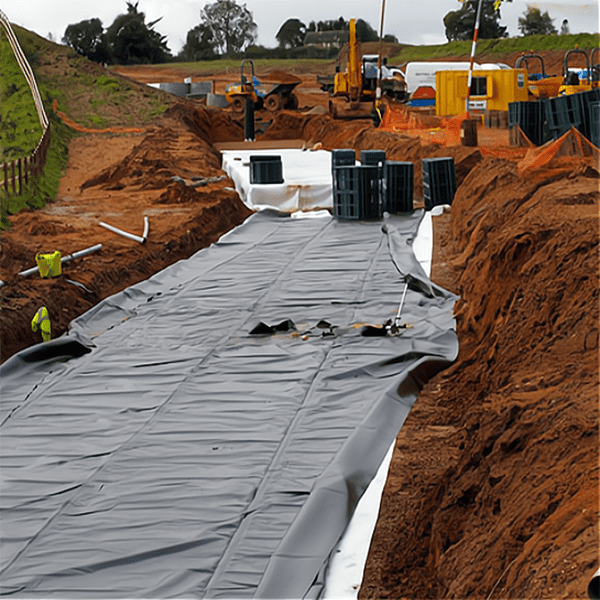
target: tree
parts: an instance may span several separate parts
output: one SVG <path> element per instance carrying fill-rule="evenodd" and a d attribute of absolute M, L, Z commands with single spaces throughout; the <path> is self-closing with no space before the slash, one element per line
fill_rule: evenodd
<path fill-rule="evenodd" d="M 280 28 L 276 36 L 277 39 L 281 48 L 293 48 L 302 46 L 306 33 L 306 26 L 303 22 L 296 18 L 290 18 Z"/>
<path fill-rule="evenodd" d="M 200 12 L 200 16 L 204 25 L 212 32 L 212 36 L 218 49 L 222 54 L 239 53 L 255 40 L 257 27 L 251 12 L 247 9 L 245 4 L 241 6 L 233 0 L 217 0 L 216 2 L 206 5 Z"/>
<path fill-rule="evenodd" d="M 479 0 L 466 0 L 460 10 L 448 12 L 443 21 L 445 26 L 447 39 L 450 41 L 461 40 L 469 40 L 473 38 L 476 16 Z M 478 37 L 482 39 L 491 39 L 507 37 L 507 27 L 500 26 L 498 22 L 501 16 L 500 11 L 495 9 L 493 0 L 483 0 Z"/>
<path fill-rule="evenodd" d="M 215 57 L 216 43 L 214 39 L 212 30 L 204 24 L 199 24 L 187 33 L 186 41 L 179 56 L 183 59 L 193 61 L 210 59 Z"/>
<path fill-rule="evenodd" d="M 560 34 L 561 35 L 568 35 L 570 32 L 569 24 L 567 19 L 564 19 L 561 25 Z"/>
<path fill-rule="evenodd" d="M 523 36 L 536 35 L 554 35 L 558 33 L 547 11 L 542 13 L 540 9 L 534 6 L 527 5 L 527 9 L 523 14 L 524 16 L 518 18 L 518 27 Z"/>
<path fill-rule="evenodd" d="M 107 31 L 106 36 L 111 48 L 115 61 L 121 64 L 141 64 L 165 62 L 171 55 L 166 43 L 166 37 L 161 35 L 152 28 L 161 20 L 159 19 L 146 25 L 145 14 L 137 9 L 139 2 L 133 3 L 127 1 L 127 14 L 118 15 Z"/>
<path fill-rule="evenodd" d="M 107 42 L 103 26 L 101 20 L 96 18 L 69 25 L 66 29 L 62 41 L 74 50 L 79 54 L 85 56 L 92 61 L 106 63 L 111 62 L 111 54 L 109 46 Z"/>
<path fill-rule="evenodd" d="M 358 19 L 356 22 L 356 32 L 357 40 L 361 42 L 379 41 L 379 37 L 378 33 L 371 27 L 371 25 L 362 19 Z"/>

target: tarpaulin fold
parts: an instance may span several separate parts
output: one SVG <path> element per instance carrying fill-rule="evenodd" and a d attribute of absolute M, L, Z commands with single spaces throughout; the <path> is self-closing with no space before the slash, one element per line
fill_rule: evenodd
<path fill-rule="evenodd" d="M 271 211 L 254 215 L 214 245 L 103 302 L 72 323 L 68 339 L 77 334 L 88 352 L 49 368 L 46 362 L 10 376 L 10 408 L 0 428 L 1 515 L 0 592 L 18 597 L 197 597 L 201 598 L 296 597 L 314 593 L 313 584 L 410 409 L 423 382 L 457 356 L 452 309 L 456 297 L 433 285 L 433 295 L 410 285 L 402 318 L 410 326 L 396 337 L 365 338 L 359 334 L 363 323 L 381 323 L 395 314 L 406 274 L 429 285 L 425 274 L 417 268 L 410 244 L 423 213 L 389 220 L 387 235 L 378 223 L 344 223 L 331 218 L 296 220 Z M 290 319 L 297 328 L 260 336 L 249 334 L 258 322 L 276 324 Z M 333 335 L 313 335 L 320 320 L 331 322 Z M 393 227 L 394 245 L 385 239 Z"/>

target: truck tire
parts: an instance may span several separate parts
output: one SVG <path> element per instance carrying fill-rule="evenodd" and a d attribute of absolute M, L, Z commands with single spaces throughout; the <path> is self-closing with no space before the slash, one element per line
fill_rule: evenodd
<path fill-rule="evenodd" d="M 231 105 L 234 113 L 241 114 L 244 112 L 245 105 L 245 101 L 244 97 L 240 95 L 237 95 L 232 98 Z"/>
<path fill-rule="evenodd" d="M 265 104 L 266 109 L 273 113 L 278 111 L 283 108 L 283 100 L 281 96 L 277 94 L 272 94 L 266 97 Z"/>

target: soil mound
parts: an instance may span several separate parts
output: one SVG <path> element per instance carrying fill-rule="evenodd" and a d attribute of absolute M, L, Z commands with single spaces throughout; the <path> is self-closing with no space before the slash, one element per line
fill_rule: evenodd
<path fill-rule="evenodd" d="M 360 598 L 489 598 L 586 597 L 587 578 L 597 569 L 598 447 L 598 209 L 600 197 L 597 178 L 548 170 L 532 179 L 520 178 L 516 164 L 486 157 L 466 176 L 451 209 L 452 265 L 459 299 L 455 311 L 461 351 L 456 364 L 427 385 L 399 437 Z M 426 429 L 415 424 L 425 419 L 430 424 Z M 410 449 L 418 442 L 419 455 Z"/>

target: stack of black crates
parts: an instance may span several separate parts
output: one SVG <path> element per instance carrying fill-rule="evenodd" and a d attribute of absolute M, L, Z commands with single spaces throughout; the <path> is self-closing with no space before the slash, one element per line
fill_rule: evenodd
<path fill-rule="evenodd" d="M 423 193 L 425 206 L 426 210 L 431 210 L 434 206 L 441 205 L 451 205 L 456 191 L 456 175 L 454 159 L 451 157 L 440 157 L 438 158 L 426 158 L 422 159 L 423 184 Z"/>
<path fill-rule="evenodd" d="M 414 176 L 414 163 L 386 161 L 385 150 L 361 150 L 361 164 L 356 166 L 355 151 L 344 149 L 332 150 L 332 179 L 334 216 L 341 219 L 356 220 L 377 220 L 382 218 L 384 210 L 390 213 L 412 212 L 413 208 Z"/>
<path fill-rule="evenodd" d="M 519 126 L 532 143 L 539 146 L 548 141 L 558 139 L 574 126 L 581 134 L 598 147 L 600 140 L 600 89 L 596 88 L 588 91 L 531 102 L 517 102 L 509 103 L 509 127 Z"/>

